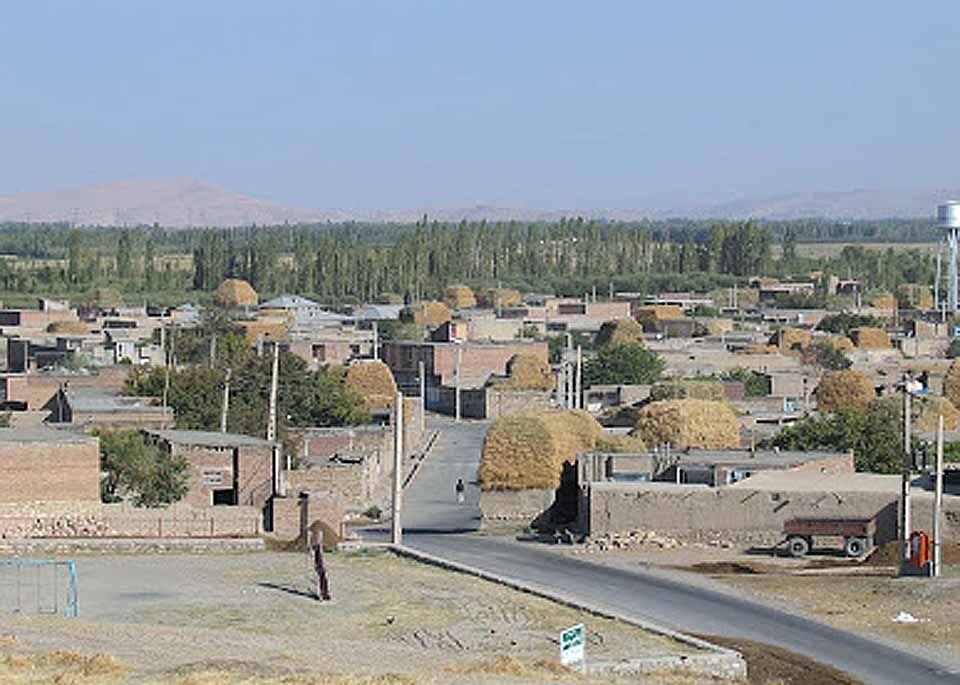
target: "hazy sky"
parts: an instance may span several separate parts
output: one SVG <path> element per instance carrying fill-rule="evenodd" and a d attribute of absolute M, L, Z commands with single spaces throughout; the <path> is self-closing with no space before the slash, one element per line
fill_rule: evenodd
<path fill-rule="evenodd" d="M 254 1 L 250 0 L 4 2 L 0 30 L 0 193 L 61 188 L 121 179 L 189 176 L 277 202 L 323 208 L 369 209 L 496 203 L 543 208 L 658 207 L 812 190 L 935 188 L 960 185 L 956 130 L 960 115 L 960 27 L 957 2 L 771 0 L 575 2 L 552 1 Z"/>

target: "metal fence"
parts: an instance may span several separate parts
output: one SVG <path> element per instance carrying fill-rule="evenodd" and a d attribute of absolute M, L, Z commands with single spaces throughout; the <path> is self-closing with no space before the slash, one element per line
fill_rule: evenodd
<path fill-rule="evenodd" d="M 23 615 L 32 614 L 63 615 L 74 618 L 78 615 L 78 594 L 76 565 L 74 561 L 17 559 L 2 559 L 0 563 L 0 611 Z"/>

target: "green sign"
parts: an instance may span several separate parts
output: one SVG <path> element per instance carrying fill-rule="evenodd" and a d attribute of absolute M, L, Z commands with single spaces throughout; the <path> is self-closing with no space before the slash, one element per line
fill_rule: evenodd
<path fill-rule="evenodd" d="M 560 652 L 561 664 L 566 665 L 582 662 L 585 657 L 585 645 L 586 639 L 585 628 L 583 624 L 579 624 L 561 632 L 560 639 Z"/>

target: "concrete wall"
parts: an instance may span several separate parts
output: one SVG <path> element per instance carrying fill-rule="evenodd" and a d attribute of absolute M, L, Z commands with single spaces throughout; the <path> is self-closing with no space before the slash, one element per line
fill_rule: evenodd
<path fill-rule="evenodd" d="M 46 440 L 28 441 L 1 441 L 0 447 L 0 503 L 22 503 L 38 501 L 100 502 L 100 469 L 99 440 L 91 437 L 65 436 L 63 441 Z"/>
<path fill-rule="evenodd" d="M 481 419 L 493 419 L 521 412 L 543 410 L 551 407 L 551 393 L 543 391 L 515 391 L 499 390 L 488 387 L 466 389 L 461 391 L 461 415 L 466 418 Z M 433 407 L 435 411 L 451 415 L 455 415 L 455 389 L 445 388 L 438 395 L 439 401 Z"/>
<path fill-rule="evenodd" d="M 235 504 L 263 508 L 273 494 L 273 448 L 265 446 L 242 445 L 232 448 L 222 448 L 172 444 L 160 441 L 161 449 L 176 457 L 183 457 L 189 464 L 189 490 L 183 501 L 193 506 L 204 507 L 213 505 L 213 491 L 235 488 L 236 492 Z"/>
<path fill-rule="evenodd" d="M 527 489 L 523 490 L 501 490 L 481 491 L 479 502 L 482 520 L 487 522 L 500 521 L 532 521 L 548 510 L 554 503 L 556 491 L 552 489 Z"/>

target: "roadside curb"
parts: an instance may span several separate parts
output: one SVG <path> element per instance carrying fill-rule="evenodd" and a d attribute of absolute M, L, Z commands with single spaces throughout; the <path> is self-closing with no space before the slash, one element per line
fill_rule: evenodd
<path fill-rule="evenodd" d="M 645 674 L 670 672 L 728 679 L 746 679 L 747 665 L 741 653 L 648 621 L 620 614 L 546 588 L 431 555 L 403 545 L 382 545 L 397 555 L 458 573 L 469 575 L 538 597 L 603 618 L 615 620 L 679 642 L 689 647 L 708 652 L 708 654 L 628 660 L 594 665 L 591 671 L 621 674 L 640 673 Z"/>

